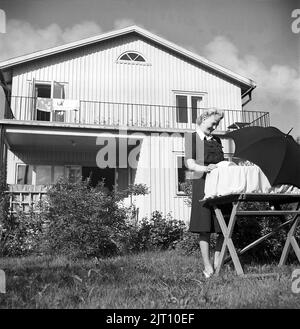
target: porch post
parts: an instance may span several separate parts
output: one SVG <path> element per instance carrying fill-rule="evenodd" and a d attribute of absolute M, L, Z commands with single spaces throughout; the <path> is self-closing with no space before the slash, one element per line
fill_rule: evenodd
<path fill-rule="evenodd" d="M 2 180 L 0 183 L 0 185 L 4 184 L 6 187 L 7 181 L 7 152 L 8 148 L 6 143 L 5 140 L 5 125 L 1 124 L 0 125 L 0 179 Z M 1 190 L 0 192 L 1 194 Z"/>
<path fill-rule="evenodd" d="M 3 124 L 0 124 L 0 160 L 1 170 L 3 170 L 6 164 L 5 162 L 4 164 L 5 158 L 5 149 L 4 142 L 5 144 L 4 137 L 4 129 L 5 129 Z"/>
<path fill-rule="evenodd" d="M 6 99 L 6 96 L 4 91 L 0 83 L 0 120 L 5 118 Z"/>

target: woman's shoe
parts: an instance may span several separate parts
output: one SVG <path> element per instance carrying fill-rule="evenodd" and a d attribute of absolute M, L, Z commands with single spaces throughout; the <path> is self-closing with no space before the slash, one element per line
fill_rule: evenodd
<path fill-rule="evenodd" d="M 203 269 L 203 273 L 206 279 L 210 278 L 214 273 L 215 272 L 208 273 L 204 270 Z"/>

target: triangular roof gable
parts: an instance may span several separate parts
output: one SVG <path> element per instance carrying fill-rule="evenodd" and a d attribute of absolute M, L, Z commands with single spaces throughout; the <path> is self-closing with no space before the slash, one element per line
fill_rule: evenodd
<path fill-rule="evenodd" d="M 23 63 L 39 59 L 48 56 L 63 52 L 104 41 L 112 38 L 117 37 L 131 33 L 136 33 L 174 52 L 190 59 L 227 77 L 236 81 L 243 86 L 252 88 L 256 86 L 254 81 L 237 74 L 226 68 L 210 61 L 203 57 L 189 51 L 146 30 L 135 25 L 132 26 L 98 35 L 93 37 L 82 39 L 78 41 L 55 47 L 20 56 L 1 62 L 0 63 L 0 68 L 3 69 L 9 68 Z"/>

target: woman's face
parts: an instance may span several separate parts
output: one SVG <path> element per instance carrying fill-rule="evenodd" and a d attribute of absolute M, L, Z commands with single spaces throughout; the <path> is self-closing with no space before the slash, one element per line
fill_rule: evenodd
<path fill-rule="evenodd" d="M 209 135 L 216 129 L 220 121 L 220 117 L 215 115 L 212 115 L 203 120 L 200 126 L 202 131 L 205 133 L 203 134 Z"/>

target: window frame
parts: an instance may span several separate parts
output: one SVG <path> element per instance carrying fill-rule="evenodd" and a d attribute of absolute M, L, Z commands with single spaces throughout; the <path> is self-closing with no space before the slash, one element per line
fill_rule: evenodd
<path fill-rule="evenodd" d="M 133 50 L 128 50 L 119 55 L 116 61 L 116 63 L 121 64 L 129 64 L 136 65 L 149 66 L 151 65 L 148 61 L 144 55 L 137 51 Z M 134 53 L 140 56 L 145 60 L 143 61 L 137 61 L 130 59 L 132 60 L 123 60 L 120 58 L 129 53 Z"/>
<path fill-rule="evenodd" d="M 18 179 L 19 167 L 23 166 L 27 166 L 26 165 L 30 167 L 30 164 L 22 163 L 16 163 L 15 181 L 15 184 L 18 185 L 35 185 L 33 184 L 35 173 L 34 175 L 34 171 L 32 169 L 31 179 L 31 183 L 24 184 L 18 183 Z"/>
<path fill-rule="evenodd" d="M 67 175 L 68 173 L 68 169 L 71 168 L 79 169 L 80 171 L 80 176 L 82 179 L 82 166 L 80 165 L 64 165 L 64 178 L 70 179 L 69 178 Z"/>
<path fill-rule="evenodd" d="M 46 80 L 35 80 L 34 78 L 33 83 L 33 95 L 36 100 L 38 97 L 38 93 L 37 89 L 39 86 L 50 87 L 50 97 L 40 97 L 43 98 L 52 100 L 57 98 L 58 97 L 54 97 L 55 92 L 57 92 L 57 91 L 56 87 L 59 86 L 60 88 L 61 97 L 58 99 L 66 99 L 66 87 L 67 83 L 66 82 L 62 82 L 55 80 L 48 81 Z M 39 121 L 54 122 L 64 122 L 66 114 L 65 111 L 53 111 L 49 112 L 49 120 L 45 120 L 37 119 L 38 115 L 38 111 L 42 112 L 44 112 L 37 109 L 36 104 L 34 105 L 35 109 L 35 120 Z M 63 120 L 56 120 L 57 115 L 61 115 L 63 116 Z M 58 112 L 63 112 L 62 114 L 56 113 Z"/>
<path fill-rule="evenodd" d="M 175 155 L 175 165 L 174 167 L 176 168 L 175 173 L 175 192 L 176 196 L 185 196 L 186 198 L 187 194 L 183 191 L 180 191 L 179 188 L 179 181 L 178 170 L 184 168 L 178 168 L 178 159 L 179 157 L 183 158 L 183 162 L 182 162 L 185 167 L 184 161 L 185 157 L 185 153 L 183 152 L 177 152 L 173 155 Z M 187 169 L 186 171 L 188 171 Z"/>
<path fill-rule="evenodd" d="M 179 124 L 195 124 L 195 122 L 192 122 L 192 97 L 197 97 L 202 99 L 200 109 L 205 109 L 206 107 L 207 96 L 207 92 L 187 91 L 173 90 L 174 105 L 176 109 L 176 123 Z M 187 122 L 183 122 L 177 121 L 177 96 L 183 96 L 187 97 Z"/>
<path fill-rule="evenodd" d="M 80 165 L 72 165 L 65 164 L 67 165 L 51 164 L 30 164 L 18 162 L 16 165 L 15 180 L 15 184 L 20 185 L 35 185 L 33 186 L 42 185 L 51 185 L 55 184 L 55 179 L 54 181 L 55 176 L 54 173 L 55 167 L 63 167 L 64 174 L 63 178 L 67 178 L 67 167 L 76 167 L 76 169 L 80 168 L 80 172 L 82 177 L 82 166 Z M 36 166 L 50 166 L 51 168 L 51 180 L 50 184 L 37 184 Z M 23 184 L 19 184 L 17 180 L 18 180 L 19 165 L 20 166 L 27 166 L 25 165 L 32 166 L 32 170 L 31 183 Z"/>

